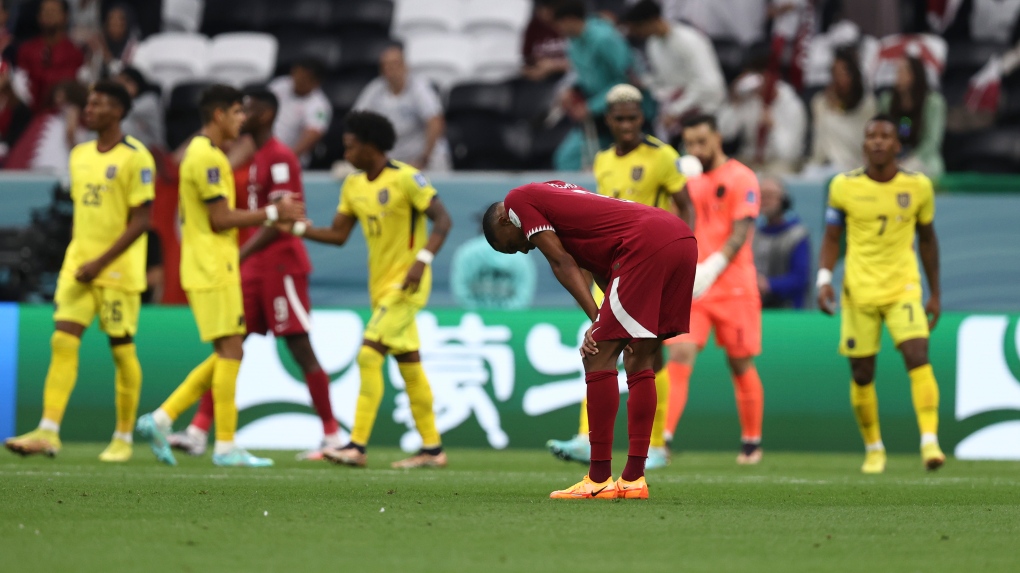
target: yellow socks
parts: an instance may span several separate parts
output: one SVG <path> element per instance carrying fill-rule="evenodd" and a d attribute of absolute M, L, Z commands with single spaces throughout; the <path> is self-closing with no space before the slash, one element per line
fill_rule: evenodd
<path fill-rule="evenodd" d="M 884 449 L 881 441 L 878 411 L 877 395 L 874 382 L 863 386 L 851 381 L 850 398 L 852 407 L 867 450 Z"/>
<path fill-rule="evenodd" d="M 130 436 L 133 432 L 135 423 L 142 382 L 142 370 L 137 356 L 135 343 L 112 346 L 112 352 L 115 365 L 115 400 L 117 416 L 116 432 Z"/>
<path fill-rule="evenodd" d="M 216 429 L 216 442 L 233 442 L 237 426 L 237 409 L 235 399 L 236 382 L 241 363 L 239 360 L 217 357 L 213 371 L 212 384 L 212 390 L 214 406 L 214 417 Z"/>
<path fill-rule="evenodd" d="M 58 427 L 61 422 L 68 402 L 75 385 L 78 373 L 79 359 L 79 351 L 81 340 L 77 337 L 62 331 L 56 330 L 51 337 L 51 360 L 45 382 L 44 395 L 43 420 Z"/>
<path fill-rule="evenodd" d="M 580 417 L 578 435 L 587 438 L 589 433 L 589 424 L 587 410 L 587 396 L 581 401 Z"/>
<path fill-rule="evenodd" d="M 359 394 L 356 407 L 355 421 L 351 433 L 351 441 L 356 444 L 364 446 L 368 443 L 384 392 L 383 374 L 382 370 L 386 356 L 367 346 L 362 346 L 357 357 L 361 381 Z"/>
<path fill-rule="evenodd" d="M 407 363 L 398 363 L 400 374 L 404 381 L 416 427 L 422 438 L 424 448 L 434 448 L 441 445 L 441 439 L 435 423 L 435 415 L 433 409 L 433 396 L 424 370 L 420 362 L 411 362 Z"/>
<path fill-rule="evenodd" d="M 908 372 L 911 382 L 911 389 L 912 399 L 922 439 L 927 435 L 930 439 L 937 435 L 938 421 L 939 391 L 931 364 L 927 364 L 913 369 Z"/>
<path fill-rule="evenodd" d="M 655 378 L 655 384 L 657 395 L 657 403 L 650 440 L 650 447 L 665 447 L 664 433 L 669 403 L 669 398 L 670 381 L 667 369 L 663 368 L 656 373 Z"/>
<path fill-rule="evenodd" d="M 171 421 L 176 419 L 184 411 L 198 401 L 205 392 L 209 390 L 213 383 L 214 368 L 218 359 L 217 354 L 213 354 L 191 371 L 184 381 L 166 400 L 159 408 L 169 416 Z"/>

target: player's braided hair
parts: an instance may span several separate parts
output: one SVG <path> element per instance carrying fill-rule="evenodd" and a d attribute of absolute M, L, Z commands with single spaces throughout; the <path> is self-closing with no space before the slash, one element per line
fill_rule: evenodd
<path fill-rule="evenodd" d="M 617 84 L 608 91 L 606 97 L 606 101 L 607 107 L 620 103 L 634 103 L 641 104 L 643 97 L 639 89 L 632 85 L 628 84 Z"/>
<path fill-rule="evenodd" d="M 344 122 L 344 132 L 351 134 L 361 142 L 375 147 L 380 151 L 385 153 L 391 150 L 395 144 L 396 136 L 395 131 L 390 121 L 384 116 L 368 111 L 353 111 L 346 116 Z"/>
<path fill-rule="evenodd" d="M 495 232 L 498 216 L 498 211 L 499 201 L 489 206 L 482 218 L 482 231 L 488 243 L 492 248 L 496 249 L 496 241 Z"/>

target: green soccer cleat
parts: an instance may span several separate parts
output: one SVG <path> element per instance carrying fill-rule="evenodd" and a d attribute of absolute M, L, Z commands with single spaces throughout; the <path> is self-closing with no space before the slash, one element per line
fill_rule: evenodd
<path fill-rule="evenodd" d="M 270 467 L 274 465 L 274 460 L 267 458 L 261 458 L 253 455 L 242 448 L 236 446 L 225 454 L 213 454 L 212 459 L 214 465 L 224 467 L 248 467 L 253 468 Z"/>
<path fill-rule="evenodd" d="M 151 449 L 158 461 L 171 466 L 176 466 L 177 463 L 167 438 L 170 432 L 159 427 L 151 413 L 143 415 L 139 418 L 136 424 L 136 432 L 141 439 L 149 443 Z"/>
<path fill-rule="evenodd" d="M 648 453 L 645 466 L 645 470 L 653 470 L 665 468 L 670 464 L 670 459 L 668 450 L 664 447 L 650 447 Z"/>
<path fill-rule="evenodd" d="M 577 435 L 569 440 L 549 440 L 546 445 L 552 455 L 564 461 L 572 461 L 584 464 L 590 464 L 591 449 L 589 441 L 584 437 Z"/>

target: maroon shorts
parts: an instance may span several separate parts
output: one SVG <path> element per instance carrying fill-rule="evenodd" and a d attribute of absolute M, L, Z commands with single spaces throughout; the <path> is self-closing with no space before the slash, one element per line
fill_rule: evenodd
<path fill-rule="evenodd" d="M 242 281 L 245 315 L 248 334 L 265 334 L 269 332 L 277 336 L 284 336 L 307 333 L 310 329 L 309 314 L 308 276 L 304 274 L 291 275 L 275 273 L 247 276 Z"/>
<path fill-rule="evenodd" d="M 596 341 L 626 339 L 653 338 L 667 338 L 689 330 L 693 286 L 698 256 L 697 242 L 692 238 L 675 240 L 665 245 L 641 262 L 618 274 L 614 272 L 609 281 L 605 297 L 594 325 L 593 337 Z"/>

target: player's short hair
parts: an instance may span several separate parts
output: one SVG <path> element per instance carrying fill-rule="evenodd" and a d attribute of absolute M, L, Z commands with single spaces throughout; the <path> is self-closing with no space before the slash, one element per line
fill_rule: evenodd
<path fill-rule="evenodd" d="M 291 69 L 298 68 L 306 70 L 317 80 L 321 80 L 325 73 L 325 65 L 321 59 L 314 56 L 306 56 L 298 59 L 292 64 Z"/>
<path fill-rule="evenodd" d="M 874 116 L 868 120 L 867 124 L 878 122 L 882 122 L 891 124 L 895 129 L 897 125 L 897 121 L 890 115 L 886 113 L 881 113 Z"/>
<path fill-rule="evenodd" d="M 202 93 L 199 104 L 202 123 L 207 124 L 211 122 L 214 116 L 215 110 L 227 110 L 235 104 L 242 103 L 243 97 L 242 92 L 231 86 L 220 84 L 216 84 L 209 87 Z"/>
<path fill-rule="evenodd" d="M 274 117 L 277 113 L 279 108 L 279 101 L 276 95 L 265 86 L 249 86 L 243 90 L 244 97 L 250 98 L 266 105 L 273 111 Z"/>
<path fill-rule="evenodd" d="M 702 125 L 708 125 L 713 132 L 718 132 L 718 125 L 717 118 L 711 114 L 697 114 L 686 119 L 682 123 L 682 129 L 686 129 L 696 127 Z"/>
<path fill-rule="evenodd" d="M 368 111 L 354 111 L 347 114 L 344 120 L 344 133 L 350 133 L 361 142 L 375 147 L 383 153 L 390 151 L 395 144 L 396 136 L 392 123 L 384 116 Z"/>
<path fill-rule="evenodd" d="M 555 20 L 559 20 L 569 18 L 585 19 L 587 15 L 587 6 L 583 0 L 561 0 L 555 4 L 553 12 Z"/>
<path fill-rule="evenodd" d="M 622 23 L 644 23 L 654 21 L 660 19 L 662 15 L 662 11 L 658 3 L 653 0 L 641 0 L 635 4 L 622 16 Z"/>
<path fill-rule="evenodd" d="M 496 239 L 495 232 L 498 219 L 498 208 L 499 202 L 495 202 L 488 207 L 482 218 L 482 227 L 483 233 L 490 247 L 496 249 Z"/>
<path fill-rule="evenodd" d="M 639 89 L 632 85 L 628 84 L 617 84 L 608 91 L 606 97 L 606 101 L 607 107 L 620 103 L 634 103 L 641 104 L 643 97 Z"/>
<path fill-rule="evenodd" d="M 112 80 L 101 80 L 94 83 L 90 91 L 106 95 L 115 101 L 122 109 L 122 119 L 128 115 L 132 107 L 132 100 L 126 88 L 121 84 Z"/>

